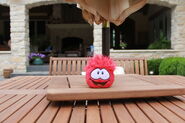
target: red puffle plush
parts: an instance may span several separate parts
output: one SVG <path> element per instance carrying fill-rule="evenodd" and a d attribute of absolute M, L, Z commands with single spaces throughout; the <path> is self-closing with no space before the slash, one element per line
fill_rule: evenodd
<path fill-rule="evenodd" d="M 92 57 L 88 62 L 87 66 L 85 67 L 86 73 L 86 81 L 89 86 L 89 87 L 94 88 L 107 88 L 111 86 L 113 84 L 114 80 L 114 73 L 113 73 L 115 69 L 115 64 L 112 59 L 106 56 L 99 55 L 95 55 L 97 56 Z"/>

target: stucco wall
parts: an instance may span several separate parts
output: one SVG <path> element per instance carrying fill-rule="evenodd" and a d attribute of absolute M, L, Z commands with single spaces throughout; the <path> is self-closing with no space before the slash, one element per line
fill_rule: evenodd
<path fill-rule="evenodd" d="M 11 43 L 12 51 L 9 53 L 4 53 L 0 51 L 0 61 L 1 59 L 0 66 L 0 73 L 1 75 L 4 68 L 13 67 L 16 72 L 26 72 L 26 67 L 28 64 L 28 59 L 27 57 L 29 53 L 29 26 L 28 28 L 29 17 L 28 12 L 30 8 L 38 6 L 51 4 L 62 3 L 65 1 L 63 0 L 0 0 L 0 5 L 3 5 L 10 6 L 11 32 L 11 39 L 12 45 Z M 172 35 L 171 37 L 172 43 L 173 53 L 169 51 L 170 52 L 162 52 L 158 51 L 152 52 L 150 54 L 154 54 L 152 55 L 145 55 L 149 52 L 143 51 L 145 52 L 140 52 L 138 51 L 134 53 L 129 53 L 125 51 L 111 51 L 111 56 L 117 56 L 121 57 L 126 56 L 133 57 L 141 55 L 142 56 L 155 56 L 156 53 L 158 57 L 163 57 L 165 53 L 165 55 L 169 56 L 170 55 L 174 55 L 174 53 L 181 56 L 184 56 L 185 40 L 185 0 L 149 0 L 150 5 L 151 4 L 155 4 L 169 7 L 173 8 L 171 24 L 172 22 L 171 30 Z M 94 25 L 94 38 L 95 54 L 97 54 L 101 53 L 102 42 L 102 36 L 101 25 Z"/>

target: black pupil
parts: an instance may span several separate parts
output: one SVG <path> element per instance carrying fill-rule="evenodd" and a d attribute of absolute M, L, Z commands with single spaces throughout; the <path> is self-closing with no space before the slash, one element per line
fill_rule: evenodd
<path fill-rule="evenodd" d="M 102 73 L 103 74 L 104 74 L 103 70 Z"/>
<path fill-rule="evenodd" d="M 99 71 L 96 73 L 99 74 Z"/>

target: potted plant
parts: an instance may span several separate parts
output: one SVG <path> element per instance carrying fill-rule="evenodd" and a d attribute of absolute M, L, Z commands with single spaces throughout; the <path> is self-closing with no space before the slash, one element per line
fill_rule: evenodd
<path fill-rule="evenodd" d="M 123 50 L 124 49 L 127 47 L 127 43 L 126 43 L 122 41 L 120 42 L 120 46 Z"/>
<path fill-rule="evenodd" d="M 40 53 L 32 53 L 28 56 L 29 58 L 32 62 L 32 64 L 38 65 L 42 65 L 44 62 L 43 63 L 43 58 L 45 58 L 45 55 Z"/>

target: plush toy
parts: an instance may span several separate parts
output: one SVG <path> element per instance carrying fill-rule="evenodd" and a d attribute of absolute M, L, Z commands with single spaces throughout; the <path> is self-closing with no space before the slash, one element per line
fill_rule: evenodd
<path fill-rule="evenodd" d="M 86 68 L 85 66 L 86 76 L 86 81 L 89 86 L 89 87 L 94 88 L 107 88 L 111 86 L 113 84 L 114 80 L 114 75 L 113 73 L 115 69 L 115 65 L 112 59 L 108 57 L 100 55 L 97 55 L 93 57 L 88 61 Z"/>

